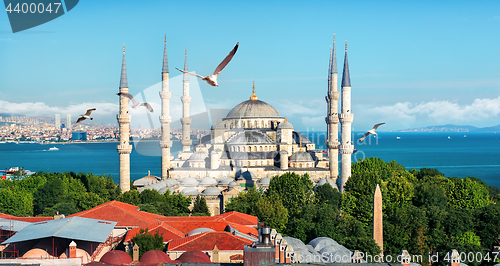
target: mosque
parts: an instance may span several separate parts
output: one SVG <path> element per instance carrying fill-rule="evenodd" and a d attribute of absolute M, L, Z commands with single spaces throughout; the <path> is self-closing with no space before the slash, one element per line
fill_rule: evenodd
<path fill-rule="evenodd" d="M 149 188 L 164 192 L 168 190 L 182 193 L 189 196 L 201 195 L 221 199 L 222 203 L 219 207 L 216 200 L 211 208 L 213 214 L 217 214 L 228 197 L 250 186 L 268 186 L 272 177 L 289 172 L 294 172 L 301 175 L 307 173 L 315 184 L 321 185 L 327 182 L 341 191 L 351 174 L 351 157 L 354 147 L 351 142 L 351 125 L 353 118 L 351 111 L 351 88 L 346 46 L 341 93 L 338 90 L 335 38 L 330 57 L 327 97 L 327 114 L 326 119 L 328 156 L 324 156 L 306 136 L 294 130 L 293 125 L 272 106 L 258 98 L 255 92 L 255 83 L 250 98 L 238 104 L 223 118 L 212 125 L 210 134 L 202 137 L 199 143 L 192 143 L 190 126 L 191 122 L 190 112 L 189 79 L 188 74 L 183 75 L 183 94 L 181 98 L 183 109 L 181 121 L 182 127 L 181 149 L 175 158 L 170 152 L 172 145 L 170 137 L 170 124 L 172 119 L 170 115 L 169 102 L 172 95 L 169 89 L 169 73 L 165 38 L 162 75 L 162 89 L 159 93 L 162 105 L 160 120 L 162 132 L 162 137 L 160 142 L 162 170 L 161 177 L 148 176 L 133 182 L 140 190 Z M 117 146 L 120 159 L 120 187 L 123 193 L 130 189 L 130 154 L 132 147 L 129 143 L 131 117 L 128 113 L 128 99 L 120 96 L 120 113 L 116 116 L 120 126 L 120 142 Z M 120 92 L 128 92 L 124 49 L 120 86 Z M 187 56 L 186 52 L 184 70 L 188 71 Z M 341 109 L 339 114 L 338 103 L 342 92 Z M 339 122 L 341 126 L 341 142 L 339 138 Z M 340 177 L 339 174 L 339 153 L 341 158 Z"/>

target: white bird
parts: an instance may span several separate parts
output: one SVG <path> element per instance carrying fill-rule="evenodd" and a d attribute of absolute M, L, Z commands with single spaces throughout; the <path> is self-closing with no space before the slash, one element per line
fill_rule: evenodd
<path fill-rule="evenodd" d="M 153 113 L 154 111 L 150 104 L 146 102 L 144 103 L 140 103 L 135 100 L 132 95 L 128 93 L 123 93 L 121 92 L 116 94 L 120 96 L 120 97 L 124 97 L 129 99 L 132 103 L 134 105 L 130 106 L 134 109 L 136 109 L 138 105 L 139 106 L 143 106 L 147 108 L 147 110 Z"/>
<path fill-rule="evenodd" d="M 238 48 L 239 44 L 239 41 L 235 46 L 225 58 L 217 67 L 213 73 L 212 76 L 208 76 L 204 77 L 200 75 L 196 74 L 176 68 L 178 70 L 184 73 L 185 73 L 201 78 L 201 79 L 206 81 L 209 85 L 219 87 L 218 83 L 217 82 L 217 78 L 220 73 L 226 66 L 231 60 L 235 54 Z"/>
<path fill-rule="evenodd" d="M 94 120 L 90 116 L 91 113 L 97 109 L 95 108 L 92 109 L 88 109 L 84 115 L 80 115 L 82 116 L 76 121 L 75 126 L 80 122 L 86 119 Z"/>
<path fill-rule="evenodd" d="M 378 135 L 375 131 L 378 127 L 386 123 L 380 123 L 378 124 L 377 124 L 370 130 L 362 136 L 359 140 L 359 142 L 362 142 L 365 138 L 371 134 Z"/>

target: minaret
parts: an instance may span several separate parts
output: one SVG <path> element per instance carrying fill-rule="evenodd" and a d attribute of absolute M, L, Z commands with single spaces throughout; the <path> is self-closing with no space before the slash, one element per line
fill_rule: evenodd
<path fill-rule="evenodd" d="M 373 238 L 378 246 L 379 246 L 381 250 L 381 254 L 383 254 L 383 226 L 382 205 L 382 196 L 380 188 L 378 184 L 377 183 L 376 189 L 374 194 L 373 207 Z"/>
<path fill-rule="evenodd" d="M 349 71 L 347 52 L 347 42 L 346 40 L 345 51 L 345 56 L 343 73 L 342 82 L 342 96 L 340 120 L 341 126 L 341 143 L 340 147 L 341 159 L 341 179 L 340 192 L 343 192 L 344 186 L 348 179 L 351 175 L 351 155 L 353 152 L 354 147 L 351 142 L 351 126 L 353 119 L 353 115 L 351 112 L 351 87 Z"/>
<path fill-rule="evenodd" d="M 326 99 L 328 106 L 326 121 L 327 125 L 327 138 L 326 143 L 328 148 L 330 176 L 336 184 L 339 173 L 338 168 L 338 150 L 339 146 L 338 135 L 338 125 L 339 121 L 338 112 L 338 100 L 340 94 L 338 90 L 337 64 L 336 59 L 335 38 L 334 34 L 333 51 L 331 51 L 328 78 L 328 93 Z"/>
<path fill-rule="evenodd" d="M 160 143 L 162 157 L 162 166 L 161 175 L 162 179 L 168 178 L 168 171 L 171 166 L 170 160 L 171 158 L 170 149 L 172 146 L 172 142 L 170 138 L 170 123 L 172 118 L 169 113 L 169 101 L 171 97 L 171 93 L 169 90 L 169 75 L 167 55 L 166 36 L 165 37 L 165 41 L 163 61 L 162 76 L 162 90 L 159 94 L 161 99 L 162 107 L 162 113 L 159 119 L 160 119 L 162 132 L 162 137 Z"/>
<path fill-rule="evenodd" d="M 120 101 L 120 113 L 116 116 L 119 124 L 119 143 L 117 146 L 117 150 L 119 154 L 119 183 L 122 194 L 123 193 L 130 190 L 130 154 L 133 147 L 129 144 L 130 132 L 130 125 L 131 117 L 128 112 L 128 98 L 124 97 L 119 97 Z M 125 55 L 125 48 L 123 45 L 123 56 L 121 76 L 120 84 L 119 88 L 121 93 L 128 93 L 128 86 L 126 70 Z"/>
<path fill-rule="evenodd" d="M 182 126 L 183 128 L 181 144 L 183 148 L 182 151 L 185 152 L 189 152 L 192 141 L 190 138 L 190 126 L 192 119 L 190 116 L 190 107 L 189 105 L 191 101 L 191 97 L 189 95 L 189 74 L 185 73 L 183 75 L 183 95 L 181 98 L 183 105 L 183 116 L 181 119 Z M 187 54 L 187 48 L 185 51 L 185 60 L 184 71 L 188 71 Z"/>

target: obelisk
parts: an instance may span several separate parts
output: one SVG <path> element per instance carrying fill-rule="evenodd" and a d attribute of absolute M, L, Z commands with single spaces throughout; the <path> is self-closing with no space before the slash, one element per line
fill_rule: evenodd
<path fill-rule="evenodd" d="M 376 189 L 374 194 L 373 209 L 373 238 L 381 250 L 381 255 L 383 252 L 383 236 L 382 203 L 382 197 L 380 188 L 378 184 L 377 183 Z"/>

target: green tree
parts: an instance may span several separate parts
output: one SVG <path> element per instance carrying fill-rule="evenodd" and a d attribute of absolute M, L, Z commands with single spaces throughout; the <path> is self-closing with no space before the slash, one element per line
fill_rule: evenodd
<path fill-rule="evenodd" d="M 446 193 L 443 187 L 438 184 L 429 182 L 420 182 L 416 185 L 415 192 L 415 196 L 413 200 L 413 204 L 418 207 L 438 206 L 440 208 L 445 208 L 447 203 Z"/>
<path fill-rule="evenodd" d="M 165 201 L 165 197 L 160 194 L 157 190 L 151 189 L 145 189 L 140 193 L 141 203 L 144 204 L 150 204 L 156 202 L 163 202 Z"/>
<path fill-rule="evenodd" d="M 7 187 L 3 188 L 0 188 L 0 212 L 3 213 L 12 215 L 17 216 L 33 216 L 33 199 L 30 193 L 23 190 L 18 189 L 15 187 L 12 188 Z"/>
<path fill-rule="evenodd" d="M 141 204 L 140 192 L 136 190 L 129 190 L 119 195 L 116 199 L 118 201 L 138 206 L 140 204 Z"/>
<path fill-rule="evenodd" d="M 496 242 L 500 237 L 500 226 L 498 226 L 500 217 L 500 206 L 497 202 L 497 204 L 490 204 L 484 207 L 476 209 L 476 213 L 477 221 L 475 224 L 475 232 L 480 236 L 481 242 L 487 249 L 491 250 Z"/>
<path fill-rule="evenodd" d="M 174 216 L 175 215 L 188 215 L 190 212 L 189 207 L 191 203 L 191 198 L 178 193 L 172 193 L 172 195 L 168 189 L 167 192 L 164 194 L 165 202 L 171 206 L 175 212 Z"/>
<path fill-rule="evenodd" d="M 458 179 L 460 178 L 452 178 L 445 188 L 448 200 L 448 204 L 451 206 L 469 209 L 472 209 L 485 206 L 489 203 L 489 193 L 487 188 L 482 184 L 477 182 L 470 178 Z"/>
<path fill-rule="evenodd" d="M 148 233 L 148 229 L 144 230 L 145 229 L 141 229 L 139 233 L 134 237 L 131 239 L 133 243 L 138 245 L 139 247 L 139 256 L 142 257 L 142 255 L 148 251 L 153 250 L 157 250 L 164 251 L 165 249 L 165 245 L 163 242 L 163 234 L 159 234 L 158 230 L 154 235 Z"/>
<path fill-rule="evenodd" d="M 56 204 L 65 200 L 65 193 L 67 190 L 67 184 L 61 181 L 59 178 L 51 176 L 44 185 L 40 186 L 33 196 L 34 214 L 37 215 L 41 213 L 47 207 L 52 207 Z"/>
<path fill-rule="evenodd" d="M 199 195 L 197 195 L 196 200 L 195 200 L 192 212 L 193 215 L 198 216 L 210 216 L 210 212 L 206 202 L 206 199 L 203 197 Z"/>
<path fill-rule="evenodd" d="M 287 172 L 280 176 L 276 176 L 272 178 L 269 186 L 268 193 L 271 195 L 276 194 L 282 201 L 283 205 L 289 212 L 290 217 L 294 217 L 298 215 L 304 207 L 313 201 L 313 197 L 312 182 L 307 173 L 301 176 L 295 173 Z"/>
<path fill-rule="evenodd" d="M 316 187 L 314 195 L 317 200 L 317 204 L 323 204 L 321 203 L 329 204 L 333 205 L 335 209 L 339 209 L 340 208 L 341 198 L 341 194 L 337 189 L 332 187 L 330 184 L 327 183 Z"/>
<path fill-rule="evenodd" d="M 475 233 L 471 231 L 467 231 L 456 237 L 455 240 L 460 243 L 468 245 L 474 245 L 481 246 L 480 237 L 475 234 Z"/>
<path fill-rule="evenodd" d="M 264 193 L 262 189 L 260 188 L 251 187 L 245 191 L 240 192 L 237 197 L 234 197 L 230 199 L 225 208 L 226 212 L 232 211 L 236 211 L 247 214 L 257 216 L 257 202 L 262 198 Z"/>
<path fill-rule="evenodd" d="M 284 232 L 288 221 L 288 213 L 287 209 L 283 205 L 281 199 L 275 196 L 265 196 L 259 198 L 256 204 L 256 215 L 259 219 L 259 221 L 275 229 L 279 232 Z"/>

